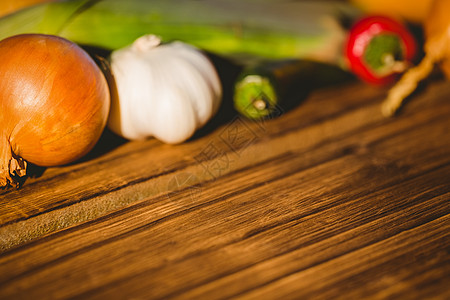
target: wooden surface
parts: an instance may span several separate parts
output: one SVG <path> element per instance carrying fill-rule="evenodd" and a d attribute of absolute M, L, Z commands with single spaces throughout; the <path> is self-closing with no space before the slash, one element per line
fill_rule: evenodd
<path fill-rule="evenodd" d="M 125 142 L 107 132 L 94 152 L 84 160 L 65 167 L 34 170 L 35 178 L 27 179 L 20 190 L 0 190 L 0 299 L 55 299 L 75 297 L 81 299 L 152 299 L 169 298 L 218 299 L 234 297 L 249 299 L 385 299 L 450 299 L 450 85 L 438 78 L 425 86 L 396 118 L 386 119 L 380 115 L 380 104 L 386 92 L 353 82 L 312 92 L 300 103 L 277 118 L 261 122 L 247 121 L 225 110 L 192 140 L 181 145 L 165 145 L 153 139 L 139 142 Z"/>

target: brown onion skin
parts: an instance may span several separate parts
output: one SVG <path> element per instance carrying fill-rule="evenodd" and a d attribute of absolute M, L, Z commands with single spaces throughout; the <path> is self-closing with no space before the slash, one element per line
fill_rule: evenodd
<path fill-rule="evenodd" d="M 39 166 L 57 166 L 72 162 L 86 155 L 98 141 L 105 127 L 109 111 L 110 101 L 108 84 L 102 72 L 91 57 L 79 46 L 65 39 L 51 35 L 35 34 L 24 34 L 11 37 L 0 41 L 0 120 L 1 128 L 0 138 L 6 137 L 7 142 L 0 142 L 0 147 L 9 142 L 13 155 Z M 0 150 L 0 154 L 6 151 Z"/>

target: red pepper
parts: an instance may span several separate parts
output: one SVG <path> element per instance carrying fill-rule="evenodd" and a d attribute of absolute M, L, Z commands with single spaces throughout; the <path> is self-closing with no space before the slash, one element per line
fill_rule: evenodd
<path fill-rule="evenodd" d="M 356 22 L 351 28 L 349 33 L 345 51 L 346 57 L 351 71 L 364 81 L 376 85 L 384 85 L 389 84 L 395 81 L 399 73 L 402 73 L 415 57 L 417 53 L 417 43 L 415 38 L 405 26 L 396 20 L 383 16 L 367 16 Z"/>

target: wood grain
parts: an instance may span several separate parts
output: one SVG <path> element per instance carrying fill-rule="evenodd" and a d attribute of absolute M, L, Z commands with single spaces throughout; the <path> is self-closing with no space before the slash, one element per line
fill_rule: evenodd
<path fill-rule="evenodd" d="M 233 114 L 219 116 L 202 132 L 186 144 L 174 146 L 164 145 L 156 141 L 126 142 L 107 134 L 101 142 L 103 147 L 86 159 L 69 166 L 39 170 L 42 174 L 26 181 L 21 190 L 2 190 L 0 199 L 0 298 L 111 299 L 219 299 L 232 298 L 255 299 L 387 299 L 449 299 L 450 269 L 450 183 L 450 85 L 438 79 L 417 94 L 399 116 L 385 120 L 380 113 L 380 102 L 386 92 L 353 82 L 311 93 L 304 101 L 278 118 L 257 123 L 245 120 Z"/>

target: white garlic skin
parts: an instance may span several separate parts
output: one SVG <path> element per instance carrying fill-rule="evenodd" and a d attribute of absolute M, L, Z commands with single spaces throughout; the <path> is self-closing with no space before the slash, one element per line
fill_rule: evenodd
<path fill-rule="evenodd" d="M 116 90 L 111 92 L 112 101 L 108 123 L 108 127 L 117 134 L 127 139 L 132 140 L 144 139 L 152 136 L 166 143 L 174 144 L 183 142 L 192 136 L 196 130 L 205 125 L 218 110 L 222 97 L 222 89 L 220 80 L 214 66 L 204 53 L 194 47 L 181 42 L 175 42 L 168 44 L 160 44 L 160 39 L 153 35 L 146 35 L 137 39 L 131 46 L 114 51 L 111 55 L 111 70 Z"/>

